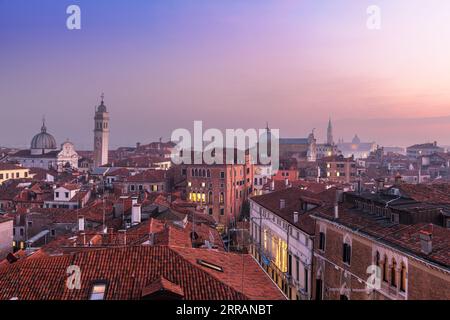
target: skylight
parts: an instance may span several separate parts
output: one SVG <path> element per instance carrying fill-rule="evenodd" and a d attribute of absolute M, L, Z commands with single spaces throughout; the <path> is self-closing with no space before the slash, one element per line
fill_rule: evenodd
<path fill-rule="evenodd" d="M 104 300 L 106 289 L 106 283 L 95 283 L 92 288 L 92 290 L 89 299 L 92 300 Z"/>
<path fill-rule="evenodd" d="M 223 268 L 221 266 L 213 264 L 201 259 L 198 259 L 197 262 L 198 264 L 207 268 L 212 269 L 219 272 L 224 272 Z"/>

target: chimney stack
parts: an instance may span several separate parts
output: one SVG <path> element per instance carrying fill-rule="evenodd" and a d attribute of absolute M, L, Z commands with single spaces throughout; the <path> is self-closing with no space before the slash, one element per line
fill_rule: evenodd
<path fill-rule="evenodd" d="M 334 218 L 337 219 L 339 218 L 339 206 L 337 202 L 334 204 Z"/>
<path fill-rule="evenodd" d="M 299 217 L 299 213 L 298 212 L 294 212 L 294 223 L 298 223 Z"/>
<path fill-rule="evenodd" d="M 285 186 L 288 187 L 289 187 L 289 179 L 287 178 L 285 178 Z"/>
<path fill-rule="evenodd" d="M 419 234 L 420 238 L 421 248 L 422 253 L 426 254 L 427 255 L 431 253 L 432 251 L 432 233 L 427 231 L 422 230 Z"/>
<path fill-rule="evenodd" d="M 137 197 L 133 197 L 131 198 L 132 202 L 132 206 L 136 205 L 138 202 L 138 198 Z"/>
<path fill-rule="evenodd" d="M 338 203 L 342 203 L 344 200 L 344 193 L 342 189 L 336 189 L 336 197 L 335 202 Z"/>
<path fill-rule="evenodd" d="M 82 239 L 83 245 L 84 246 L 86 246 L 86 235 L 83 231 L 80 235 Z M 76 243 L 74 243 L 74 246 L 76 246 Z"/>
<path fill-rule="evenodd" d="M 141 205 L 137 204 L 134 204 L 132 208 L 132 225 L 136 225 L 140 223 L 141 223 Z"/>
<path fill-rule="evenodd" d="M 280 209 L 284 209 L 285 207 L 285 199 L 280 199 Z"/>
<path fill-rule="evenodd" d="M 79 216 L 78 219 L 78 231 L 80 232 L 84 232 L 85 230 L 85 220 L 84 216 Z"/>
<path fill-rule="evenodd" d="M 119 235 L 119 243 L 122 245 L 126 245 L 127 243 L 126 230 L 120 230 L 118 231 Z"/>
<path fill-rule="evenodd" d="M 273 179 L 270 184 L 270 191 L 274 191 L 275 189 L 275 182 Z"/>
<path fill-rule="evenodd" d="M 401 177 L 400 173 L 397 173 L 396 177 L 395 175 L 395 180 L 394 184 L 397 186 L 399 186 L 400 185 L 402 180 L 402 175 Z"/>

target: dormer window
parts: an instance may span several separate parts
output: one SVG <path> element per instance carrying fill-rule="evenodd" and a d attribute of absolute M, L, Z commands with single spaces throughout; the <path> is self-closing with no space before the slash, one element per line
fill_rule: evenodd
<path fill-rule="evenodd" d="M 89 300 L 104 300 L 106 291 L 106 283 L 104 282 L 98 282 L 93 284 Z"/>

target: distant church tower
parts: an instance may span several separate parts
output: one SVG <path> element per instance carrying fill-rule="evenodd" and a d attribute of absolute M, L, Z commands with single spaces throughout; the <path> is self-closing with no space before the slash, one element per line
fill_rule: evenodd
<path fill-rule="evenodd" d="M 106 108 L 104 104 L 104 93 L 101 96 L 101 102 L 100 106 L 96 107 L 95 115 L 94 144 L 94 167 L 99 167 L 108 163 L 109 139 L 109 115 Z"/>
<path fill-rule="evenodd" d="M 330 145 L 334 145 L 332 129 L 331 118 L 329 120 L 327 131 L 327 144 Z"/>

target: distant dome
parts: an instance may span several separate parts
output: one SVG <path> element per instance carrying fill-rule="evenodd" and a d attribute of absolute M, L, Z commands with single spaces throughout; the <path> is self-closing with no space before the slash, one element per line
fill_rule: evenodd
<path fill-rule="evenodd" d="M 33 154 L 38 154 L 36 153 L 42 154 L 43 152 L 45 153 L 57 149 L 57 145 L 55 139 L 51 134 L 47 133 L 47 129 L 45 125 L 45 123 L 43 123 L 40 133 L 34 136 L 31 142 L 31 150 Z"/>
<path fill-rule="evenodd" d="M 101 97 L 101 104 L 98 106 L 97 111 L 97 112 L 102 113 L 106 113 L 107 111 L 107 109 L 104 103 L 104 94 L 102 94 Z"/>
<path fill-rule="evenodd" d="M 360 144 L 360 140 L 358 136 L 356 134 L 352 141 L 353 144 Z"/>

